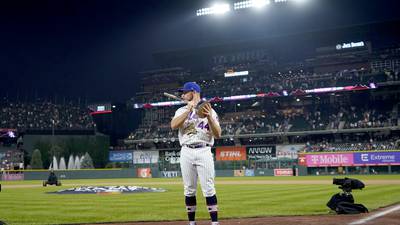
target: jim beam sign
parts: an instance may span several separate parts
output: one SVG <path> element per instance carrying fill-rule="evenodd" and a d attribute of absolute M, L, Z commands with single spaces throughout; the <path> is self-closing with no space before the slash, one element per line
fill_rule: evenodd
<path fill-rule="evenodd" d="M 248 160 L 265 161 L 272 160 L 276 159 L 276 146 L 254 146 L 250 147 L 247 147 L 247 154 Z"/>

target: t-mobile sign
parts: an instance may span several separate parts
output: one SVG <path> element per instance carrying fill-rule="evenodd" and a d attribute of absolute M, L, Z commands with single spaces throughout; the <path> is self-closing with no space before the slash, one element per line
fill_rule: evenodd
<path fill-rule="evenodd" d="M 396 165 L 400 165 L 400 152 L 361 152 L 359 153 L 354 153 L 354 164 L 357 165 L 389 165 L 387 164 Z"/>
<path fill-rule="evenodd" d="M 315 167 L 334 166 L 349 166 L 353 164 L 353 154 L 351 153 L 328 153 L 326 154 L 307 154 L 306 157 L 307 166 L 310 167 Z"/>

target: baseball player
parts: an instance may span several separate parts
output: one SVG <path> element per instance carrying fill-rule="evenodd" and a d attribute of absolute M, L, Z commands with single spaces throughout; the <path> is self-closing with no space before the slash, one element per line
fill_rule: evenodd
<path fill-rule="evenodd" d="M 178 133 L 180 145 L 182 146 L 181 150 L 180 163 L 184 187 L 185 202 L 189 221 L 189 225 L 195 225 L 196 198 L 197 180 L 199 179 L 203 195 L 206 199 L 207 208 L 210 215 L 212 225 L 218 225 L 218 215 L 216 191 L 214 184 L 214 180 L 215 174 L 213 156 L 211 152 L 211 147 L 214 143 L 214 138 L 221 138 L 221 130 L 218 119 L 217 113 L 213 110 L 209 104 L 206 105 L 204 111 L 205 118 L 199 118 L 196 112 L 196 107 L 200 100 L 200 94 L 201 90 L 199 85 L 193 82 L 188 82 L 179 90 L 182 94 L 181 96 L 188 104 L 180 108 L 176 111 L 171 123 L 171 129 L 179 129 Z"/>

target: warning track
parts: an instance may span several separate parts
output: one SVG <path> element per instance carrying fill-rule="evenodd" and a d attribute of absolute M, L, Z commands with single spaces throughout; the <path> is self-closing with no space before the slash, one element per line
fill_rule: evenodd
<path fill-rule="evenodd" d="M 237 180 L 237 181 L 222 180 L 220 181 L 216 181 L 217 185 L 232 185 L 255 184 L 305 184 L 328 184 L 328 185 L 332 184 L 332 180 L 249 180 L 241 181 Z M 124 185 L 141 185 L 145 186 L 154 185 L 180 185 L 183 183 L 180 181 L 174 181 L 176 180 L 168 182 L 167 181 L 159 182 L 135 182 L 129 183 L 131 182 L 124 183 Z M 400 180 L 388 179 L 381 179 L 377 180 L 369 180 L 363 183 L 367 185 L 389 185 L 391 184 L 396 185 L 400 185 Z M 2 184 L 2 188 L 29 188 L 42 187 L 41 181 L 38 181 L 38 184 Z M 63 186 L 75 186 L 94 185 L 98 186 L 113 185 L 122 185 L 121 182 L 116 183 L 111 181 L 112 182 L 97 183 L 93 184 L 88 179 L 88 184 L 78 183 L 63 184 Z"/>
<path fill-rule="evenodd" d="M 367 214 L 349 215 L 326 215 L 304 216 L 275 216 L 269 217 L 247 218 L 221 220 L 221 225 L 266 225 L 264 224 L 273 225 L 279 225 L 283 224 L 290 225 L 345 225 L 383 225 L 399 225 L 400 217 L 400 204 L 388 207 L 379 209 Z M 163 221 L 159 222 L 134 222 L 112 223 L 100 223 L 100 224 L 121 225 L 187 225 L 187 221 Z M 209 225 L 210 221 L 198 221 L 197 225 Z M 84 224 L 87 225 L 100 225 L 98 224 Z M 374 219 L 367 219 L 372 217 Z M 378 214 L 384 214 L 381 216 Z"/>

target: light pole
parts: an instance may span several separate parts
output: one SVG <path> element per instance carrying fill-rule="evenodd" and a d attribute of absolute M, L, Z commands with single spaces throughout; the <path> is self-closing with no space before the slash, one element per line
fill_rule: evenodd
<path fill-rule="evenodd" d="M 51 159 L 52 169 L 54 169 L 55 168 L 54 163 L 54 154 L 55 156 L 54 149 L 54 140 L 55 126 L 55 122 L 54 118 L 51 119 L 52 127 L 52 134 L 51 149 Z"/>

